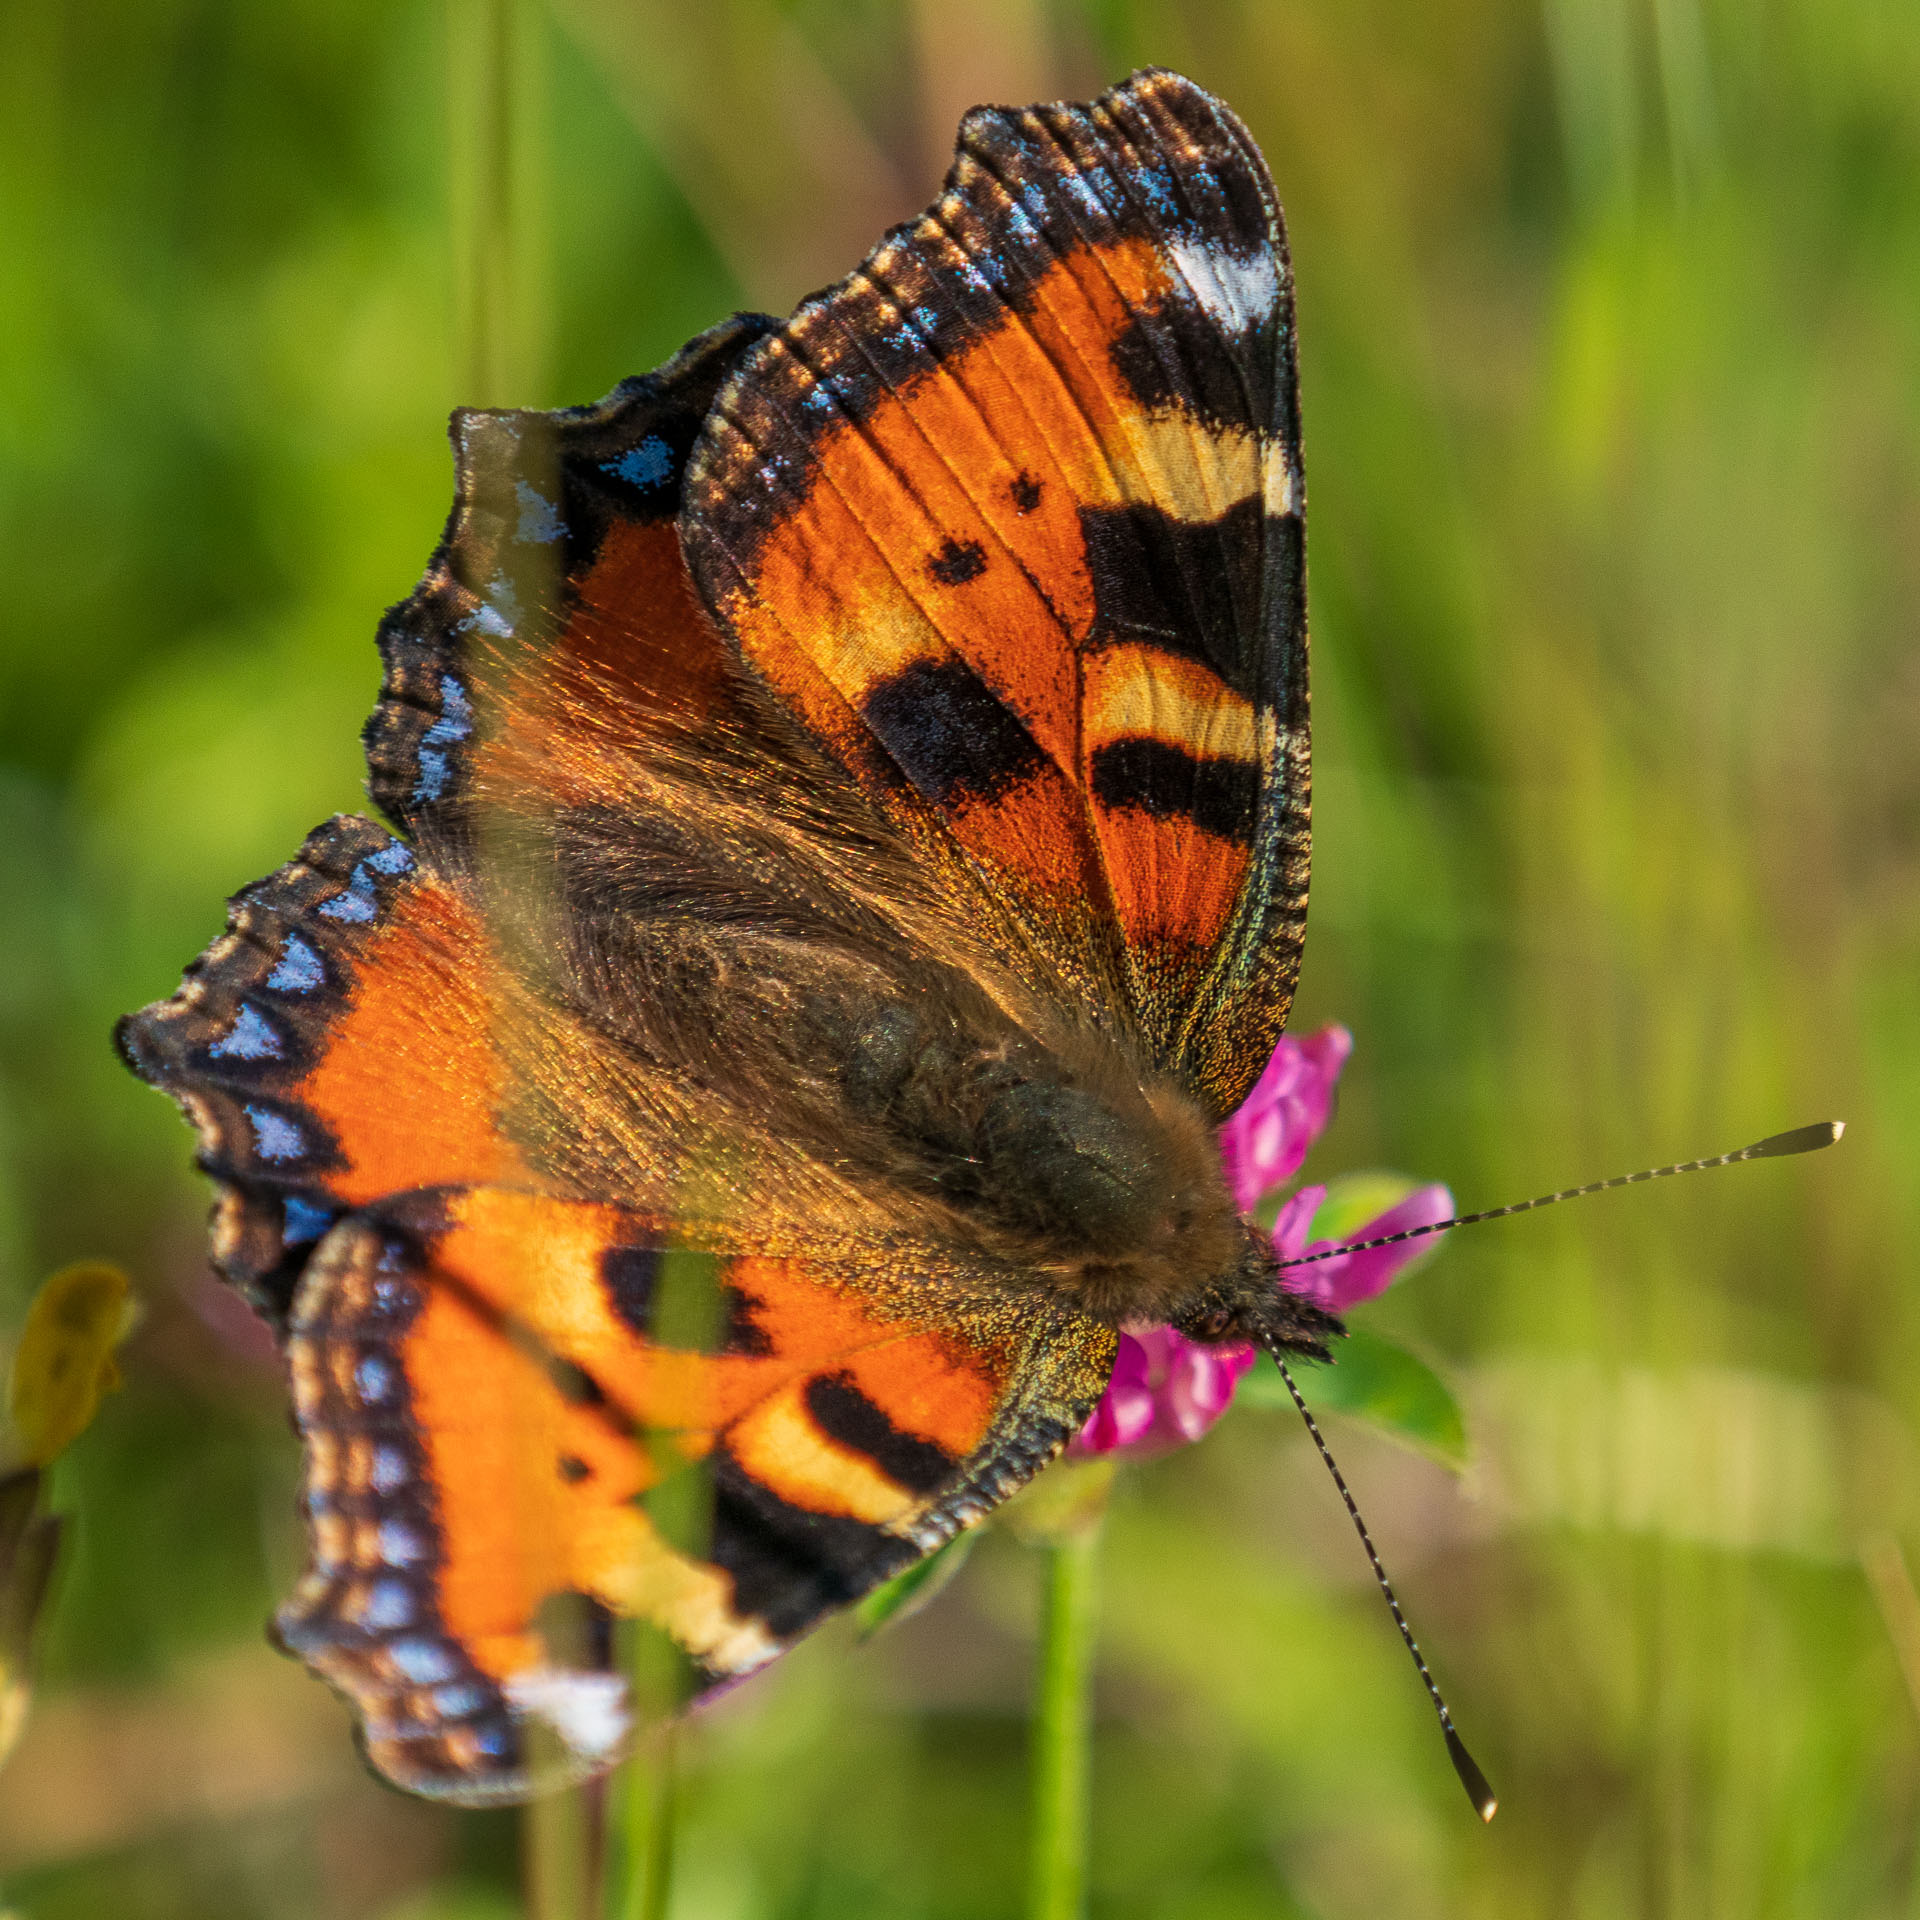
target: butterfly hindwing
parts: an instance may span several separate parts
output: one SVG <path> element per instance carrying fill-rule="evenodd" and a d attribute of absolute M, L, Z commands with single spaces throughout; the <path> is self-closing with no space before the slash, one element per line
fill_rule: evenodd
<path fill-rule="evenodd" d="M 281 1638 L 353 1701 L 375 1764 L 408 1789 L 470 1802 L 523 1797 L 538 1765 L 584 1774 L 611 1762 L 628 1726 L 604 1633 L 585 1665 L 558 1663 L 540 1636 L 551 1603 L 580 1600 L 597 1620 L 640 1618 L 671 1634 L 710 1685 L 752 1670 L 817 1622 L 984 1512 L 1058 1451 L 1099 1395 L 1111 1357 L 1111 1332 L 945 1252 L 844 1244 L 812 1257 L 769 1249 L 797 1231 L 765 1214 L 689 1231 L 628 1209 L 554 1198 L 555 1181 L 606 1166 L 607 1135 L 653 1115 L 613 1184 L 667 1193 L 700 1159 L 676 1139 L 702 1116 L 506 966 L 466 893 L 374 822 L 343 817 L 314 832 L 297 861 L 235 898 L 228 928 L 171 999 L 123 1022 L 120 1044 L 134 1069 L 178 1098 L 202 1134 L 202 1164 L 217 1182 L 214 1257 L 283 1330 L 307 1460 L 310 1569 L 280 1621 Z M 721 1312 L 710 1342 L 676 1353 L 650 1337 L 650 1313 L 663 1261 L 705 1262 Z M 712 1474 L 711 1535 L 683 1552 L 654 1537 L 641 1500 L 675 1458 Z M 642 1084 L 616 1098 L 606 1088 L 622 1067 Z"/>
<path fill-rule="evenodd" d="M 534 1785 L 543 1728 L 553 1773 L 590 1773 L 614 1758 L 634 1718 L 611 1641 L 552 1645 L 556 1605 L 653 1623 L 681 1646 L 702 1688 L 752 1672 L 811 1626 L 944 1540 L 1034 1472 L 1083 1421 L 1111 1366 L 1113 1333 L 1031 1298 L 1019 1301 L 961 1270 L 937 1275 L 898 1257 L 780 1258 L 679 1248 L 670 1229 L 618 1208 L 480 1187 L 406 1196 L 342 1223 L 322 1244 L 296 1306 L 288 1349 L 307 1464 L 311 1565 L 279 1621 L 280 1636 L 354 1701 L 375 1763 L 403 1787 L 469 1802 L 522 1797 Z M 714 1310 L 703 1338 L 672 1345 L 654 1325 L 674 1268 L 706 1289 Z M 703 1475 L 697 1537 L 676 1541 L 654 1502 L 675 1474 Z"/>
<path fill-rule="evenodd" d="M 656 372 L 624 382 L 599 404 L 554 412 L 462 410 L 453 417 L 457 497 L 442 543 L 415 593 L 388 612 L 379 632 L 386 682 L 365 731 L 372 797 L 402 828 L 463 852 L 489 810 L 546 817 L 564 807 L 623 804 L 636 757 L 664 727 L 696 734 L 728 719 L 733 679 L 718 635 L 698 603 L 682 561 L 676 524 L 684 465 L 717 384 L 772 322 L 741 314 L 701 336 Z"/>
<path fill-rule="evenodd" d="M 1084 108 L 982 109 L 966 118 L 947 190 L 923 218 L 891 233 L 857 272 L 758 344 L 725 385 L 690 468 L 683 536 L 696 577 L 750 669 L 775 689 L 932 858 L 950 851 L 992 904 L 1011 950 L 1034 952 L 1062 989 L 1130 1018 L 1155 1063 L 1181 1070 L 1224 1114 L 1245 1094 L 1285 1020 L 1304 921 L 1308 797 L 1303 522 L 1290 271 L 1277 201 L 1259 154 L 1233 116 L 1190 82 L 1149 72 Z"/>

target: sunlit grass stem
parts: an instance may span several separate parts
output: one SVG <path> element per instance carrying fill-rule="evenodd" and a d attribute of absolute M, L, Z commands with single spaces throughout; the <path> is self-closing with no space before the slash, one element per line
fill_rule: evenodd
<path fill-rule="evenodd" d="M 632 1625 L 626 1663 L 632 1706 L 642 1731 L 614 1786 L 607 1840 L 607 1920 L 662 1920 L 670 1899 L 679 1798 L 679 1714 L 693 1690 L 686 1657 L 667 1635 L 646 1622 Z M 682 1252 L 667 1254 L 656 1273 L 652 1329 L 664 1345 L 688 1351 L 714 1351 L 722 1336 L 724 1310 L 716 1265 L 710 1257 Z M 693 1561 L 703 1559 L 711 1548 L 713 1499 L 712 1481 L 704 1460 L 689 1460 L 670 1436 L 654 1442 L 664 1474 L 645 1497 L 645 1511 L 656 1536 Z"/>
<path fill-rule="evenodd" d="M 663 1920 L 671 1894 L 680 1793 L 680 1729 L 676 1717 L 688 1690 L 684 1659 L 663 1634 L 644 1626 L 633 1628 L 626 1666 L 634 1709 L 641 1730 L 627 1759 L 611 1783 L 604 1856 L 605 1920 Z M 670 1500 L 651 1502 L 650 1513 L 672 1533 L 683 1536 L 695 1526 L 704 1531 L 709 1495 L 705 1473 L 683 1475 Z"/>
<path fill-rule="evenodd" d="M 1097 1631 L 1100 1522 L 1097 1518 L 1042 1548 L 1046 1565 L 1040 1637 L 1039 1685 L 1032 1731 L 1033 1824 L 1028 1920 L 1080 1920 L 1085 1910 L 1088 1873 L 1092 1673 Z"/>
<path fill-rule="evenodd" d="M 544 282 L 535 267 L 544 154 L 539 14 L 526 0 L 446 0 L 448 208 L 454 311 L 453 369 L 458 403 L 469 406 L 524 405 L 539 398 L 538 344 L 542 336 Z M 599 1791 L 575 1789 L 542 1796 L 527 1807 L 521 1834 L 523 1878 L 530 1920 L 592 1920 L 604 1879 L 605 1828 Z"/>
<path fill-rule="evenodd" d="M 672 1877 L 677 1786 L 677 1730 L 669 1724 L 654 1739 L 637 1748 L 620 1777 L 617 1817 L 623 1859 L 609 1899 L 609 1920 L 664 1920 Z"/>
<path fill-rule="evenodd" d="M 447 0 L 449 207 L 454 303 L 454 367 L 457 401 L 469 407 L 540 404 L 547 312 L 544 11 L 527 0 Z"/>
<path fill-rule="evenodd" d="M 587 1793 L 574 1789 L 545 1795 L 528 1805 L 522 1823 L 523 1876 L 529 1920 L 592 1920 L 594 1832 L 593 1812 Z"/>

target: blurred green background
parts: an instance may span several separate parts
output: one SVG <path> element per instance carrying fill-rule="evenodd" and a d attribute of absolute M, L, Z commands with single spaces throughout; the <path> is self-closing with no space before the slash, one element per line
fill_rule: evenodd
<path fill-rule="evenodd" d="M 1304 347 L 1319 781 L 1313 924 L 1297 1027 L 1344 1019 L 1359 1038 L 1341 1114 L 1308 1171 L 1401 1167 L 1480 1205 L 1841 1115 L 1844 1147 L 1478 1229 L 1369 1312 L 1435 1362 L 1467 1404 L 1477 1455 L 1465 1482 L 1338 1420 L 1333 1435 L 1462 1725 L 1504 1796 L 1492 1829 L 1471 1819 L 1355 1545 L 1295 1423 L 1243 1408 L 1200 1448 L 1128 1474 L 1109 1533 L 1095 1784 L 1095 1920 L 1920 1915 L 1920 1673 L 1914 1486 L 1920 1355 L 1920 10 L 1900 0 L 560 0 L 513 16 L 508 177 L 489 186 L 475 115 L 479 0 L 10 0 L 0 22 L 0 1342 L 43 1272 L 82 1253 L 122 1260 L 150 1304 L 119 1394 L 57 1472 L 71 1527 L 28 1738 L 0 1779 L 0 1901 L 29 1920 L 482 1920 L 519 1911 L 512 1817 L 451 1814 L 391 1796 L 358 1771 L 340 1708 L 260 1636 L 298 1561 L 294 1450 L 270 1350 L 207 1279 L 187 1131 L 108 1051 L 113 1016 L 162 994 L 221 924 L 220 901 L 357 798 L 378 611 L 411 587 L 447 510 L 451 404 L 589 400 L 739 303 L 785 309 L 931 195 L 964 105 L 1087 93 L 1146 61 L 1177 65 L 1231 100 L 1264 146 L 1291 219 Z M 1035 1565 L 1002 1534 L 928 1612 L 863 1651 L 836 1627 L 707 1718 L 694 1737 L 675 1920 L 965 1920 L 1020 1911 Z"/>

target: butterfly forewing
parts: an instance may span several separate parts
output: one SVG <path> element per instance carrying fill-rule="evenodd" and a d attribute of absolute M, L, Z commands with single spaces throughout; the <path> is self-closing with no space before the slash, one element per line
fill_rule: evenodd
<path fill-rule="evenodd" d="M 365 732 L 372 797 L 404 831 L 458 853 L 490 814 L 549 821 L 567 807 L 626 805 L 661 732 L 723 733 L 737 718 L 724 646 L 690 591 L 676 528 L 684 463 L 720 380 L 773 322 L 739 315 L 698 338 L 656 373 L 626 381 L 601 403 L 555 413 L 462 411 L 453 420 L 457 491 L 445 538 L 416 591 L 387 614 L 378 633 L 386 680 Z"/>
<path fill-rule="evenodd" d="M 1242 1098 L 1283 1024 L 1297 960 L 1306 889 L 1307 733 L 1302 515 L 1290 269 L 1272 184 L 1244 131 L 1218 103 L 1175 75 L 1144 74 L 1091 106 L 979 111 L 967 118 L 947 190 L 923 218 L 891 233 L 859 270 L 753 349 L 723 388 L 693 460 L 683 535 L 694 572 L 743 657 L 932 858 L 946 858 L 980 898 L 1010 960 L 1134 1029 L 1155 1063 L 1182 1071 L 1222 1114 Z"/>

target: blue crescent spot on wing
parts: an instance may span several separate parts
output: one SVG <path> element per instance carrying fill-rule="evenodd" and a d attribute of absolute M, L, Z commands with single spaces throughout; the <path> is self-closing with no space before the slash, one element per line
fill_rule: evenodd
<path fill-rule="evenodd" d="M 605 470 L 635 486 L 650 488 L 664 486 L 674 477 L 676 465 L 672 450 L 661 436 L 650 434 L 614 461 L 603 463 Z"/>
<path fill-rule="evenodd" d="M 243 1002 L 234 1023 L 227 1033 L 208 1048 L 210 1057 L 225 1059 L 232 1058 L 250 1061 L 283 1058 L 285 1049 L 281 1035 L 252 1005 Z"/>
<path fill-rule="evenodd" d="M 524 480 L 515 482 L 519 511 L 515 537 L 520 543 L 549 544 L 565 537 L 568 531 L 553 503 Z"/>
<path fill-rule="evenodd" d="M 265 985 L 276 991 L 305 994 L 323 986 L 326 977 L 324 964 L 318 952 L 300 935 L 289 933 L 284 940 L 280 959 L 267 977 Z"/>
<path fill-rule="evenodd" d="M 263 1159 L 276 1162 L 296 1161 L 306 1153 L 306 1137 L 297 1125 L 283 1115 L 261 1106 L 248 1104 L 245 1110 L 253 1131 L 256 1150 Z"/>

